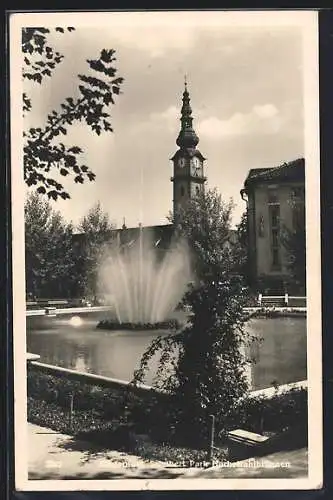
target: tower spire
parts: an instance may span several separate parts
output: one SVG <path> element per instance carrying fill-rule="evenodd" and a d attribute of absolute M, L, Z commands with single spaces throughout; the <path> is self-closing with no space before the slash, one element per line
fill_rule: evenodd
<path fill-rule="evenodd" d="M 187 75 L 184 75 L 184 89 L 182 97 L 182 103 L 180 120 L 181 126 L 176 142 L 179 148 L 171 159 L 173 163 L 173 171 L 174 175 L 170 178 L 173 183 L 173 210 L 176 217 L 180 207 L 186 207 L 189 200 L 204 192 L 204 185 L 206 178 L 204 175 L 204 166 L 205 158 L 197 148 L 197 144 L 199 143 L 199 139 L 193 127 L 192 109 L 191 109 Z"/>
<path fill-rule="evenodd" d="M 184 79 L 184 90 L 182 99 L 181 118 L 180 116 L 181 128 L 176 143 L 181 149 L 188 149 L 186 148 L 194 149 L 197 145 L 199 143 L 199 139 L 194 130 L 192 124 L 193 122 L 192 111 L 190 103 L 190 97 L 189 92 L 187 87 L 188 83 L 187 81 L 187 77 L 185 74 Z"/>

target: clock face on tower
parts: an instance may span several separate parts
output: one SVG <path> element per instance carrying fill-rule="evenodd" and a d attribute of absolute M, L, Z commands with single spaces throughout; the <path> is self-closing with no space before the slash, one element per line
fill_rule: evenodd
<path fill-rule="evenodd" d="M 182 168 L 185 166 L 185 159 L 181 157 L 181 158 L 178 159 L 178 165 L 181 169 Z"/>
<path fill-rule="evenodd" d="M 199 176 L 200 174 L 200 167 L 201 167 L 199 159 L 196 157 L 195 156 L 192 160 L 192 171 L 194 176 Z"/>

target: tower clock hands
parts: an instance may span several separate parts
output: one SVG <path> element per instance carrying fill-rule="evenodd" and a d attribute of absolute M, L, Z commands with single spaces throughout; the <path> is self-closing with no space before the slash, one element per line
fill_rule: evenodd
<path fill-rule="evenodd" d="M 194 176 L 198 176 L 200 172 L 200 164 L 197 158 L 195 158 L 192 160 L 193 168 L 193 174 Z"/>

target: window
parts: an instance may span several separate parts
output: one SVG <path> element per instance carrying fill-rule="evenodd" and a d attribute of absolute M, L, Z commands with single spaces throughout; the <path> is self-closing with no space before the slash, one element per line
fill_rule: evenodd
<path fill-rule="evenodd" d="M 181 196 L 184 196 L 185 192 L 184 188 L 182 185 L 180 188 L 180 192 Z"/>
<path fill-rule="evenodd" d="M 305 227 L 305 208 L 304 204 L 298 203 L 293 206 L 292 211 L 292 222 L 293 230 L 296 231 Z"/>
<path fill-rule="evenodd" d="M 272 231 L 272 247 L 274 248 L 278 248 L 279 243 L 278 239 L 278 235 L 276 231 Z"/>
<path fill-rule="evenodd" d="M 258 231 L 259 237 L 264 237 L 265 233 L 264 221 L 264 217 L 261 215 L 259 221 Z"/>
<path fill-rule="evenodd" d="M 305 225 L 305 191 L 304 186 L 296 186 L 291 189 L 290 197 L 290 201 L 292 221 L 292 229 L 295 231 L 299 229 Z"/>
<path fill-rule="evenodd" d="M 279 201 L 278 196 L 275 190 L 268 190 L 268 204 L 279 204 Z"/>
<path fill-rule="evenodd" d="M 280 263 L 279 250 L 277 248 L 273 248 L 272 251 L 272 267 L 276 269 L 280 267 Z"/>
<path fill-rule="evenodd" d="M 303 186 L 295 186 L 297 187 L 293 187 L 291 191 L 291 199 L 295 201 L 304 202 L 305 196 L 305 190 Z"/>
<path fill-rule="evenodd" d="M 200 190 L 198 185 L 197 187 L 196 185 L 196 195 L 199 195 Z"/>
<path fill-rule="evenodd" d="M 280 258 L 280 206 L 277 194 L 275 191 L 268 191 L 268 207 L 269 211 L 270 231 L 271 252 L 272 260 L 272 268 L 276 270 L 280 269 L 281 265 Z"/>
<path fill-rule="evenodd" d="M 271 207 L 270 205 L 271 223 L 271 227 L 273 228 L 277 228 L 279 225 L 280 209 L 279 205 L 272 205 Z"/>

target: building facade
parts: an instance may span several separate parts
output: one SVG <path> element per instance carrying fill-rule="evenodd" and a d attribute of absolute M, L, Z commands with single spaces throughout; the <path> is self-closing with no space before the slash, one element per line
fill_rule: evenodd
<path fill-rule="evenodd" d="M 258 291 L 273 293 L 282 293 L 295 289 L 290 270 L 290 256 L 283 239 L 284 231 L 295 232 L 305 221 L 305 162 L 302 158 L 279 166 L 265 169 L 250 169 L 240 196 L 247 202 L 248 230 L 248 257 L 250 282 Z"/>

